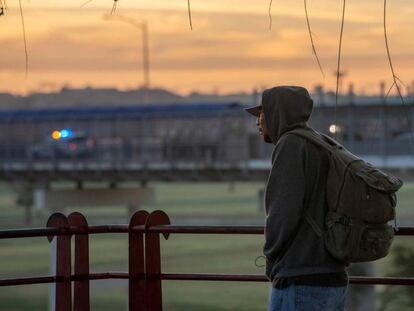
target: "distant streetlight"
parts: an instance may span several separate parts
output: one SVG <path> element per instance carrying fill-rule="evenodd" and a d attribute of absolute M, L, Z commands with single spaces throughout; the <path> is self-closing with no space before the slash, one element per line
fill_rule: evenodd
<path fill-rule="evenodd" d="M 331 134 L 335 134 L 340 132 L 341 130 L 340 126 L 339 126 L 335 124 L 331 124 L 329 127 L 329 131 Z"/>
<path fill-rule="evenodd" d="M 141 22 L 131 17 L 126 16 L 117 14 L 119 15 L 104 15 L 104 20 L 114 20 L 127 23 L 141 30 L 142 34 L 142 53 L 143 61 L 142 59 L 143 65 L 143 77 L 144 81 L 143 85 L 145 90 L 145 95 L 144 102 L 148 102 L 149 98 L 150 78 L 149 52 L 148 37 L 148 29 L 147 22 Z"/>

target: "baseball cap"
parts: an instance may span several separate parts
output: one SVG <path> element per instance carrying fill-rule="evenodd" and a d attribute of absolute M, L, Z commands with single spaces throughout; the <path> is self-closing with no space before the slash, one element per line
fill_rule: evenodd
<path fill-rule="evenodd" d="M 257 117 L 259 117 L 260 113 L 262 109 L 262 105 L 260 104 L 258 105 L 246 108 L 245 107 L 245 111 L 246 111 L 251 114 Z"/>

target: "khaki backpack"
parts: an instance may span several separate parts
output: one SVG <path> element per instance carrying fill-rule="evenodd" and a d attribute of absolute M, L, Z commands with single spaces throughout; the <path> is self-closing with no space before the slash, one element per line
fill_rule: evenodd
<path fill-rule="evenodd" d="M 380 259 L 388 254 L 394 235 L 394 229 L 388 222 L 395 219 L 396 192 L 404 184 L 400 179 L 385 173 L 351 153 L 337 142 L 328 136 L 309 129 L 300 128 L 284 133 L 298 135 L 329 152 L 329 168 L 327 180 L 326 197 L 328 208 L 328 212 L 325 217 L 325 228 L 321 228 L 306 210 L 304 216 L 306 220 L 312 227 L 317 235 L 323 239 L 326 247 L 333 257 L 345 263 L 370 261 Z"/>

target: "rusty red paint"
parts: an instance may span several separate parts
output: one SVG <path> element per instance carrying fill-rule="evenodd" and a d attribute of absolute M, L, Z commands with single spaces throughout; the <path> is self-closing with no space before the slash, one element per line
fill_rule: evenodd
<path fill-rule="evenodd" d="M 75 234 L 75 241 L 74 272 L 76 275 L 89 277 L 89 238 L 87 233 L 88 229 L 88 224 L 86 219 L 80 212 L 75 212 L 68 215 L 68 220 L 71 227 L 75 227 L 79 230 L 86 232 L 84 233 L 79 233 Z M 87 278 L 81 280 L 74 280 L 74 311 L 90 311 L 90 298 L 89 279 Z"/>
<path fill-rule="evenodd" d="M 395 231 L 395 235 L 400 236 L 414 236 L 414 227 L 397 227 L 399 228 Z"/>
<path fill-rule="evenodd" d="M 212 234 L 263 234 L 264 230 L 264 226 L 176 226 L 178 225 L 165 226 L 159 225 L 161 226 L 155 226 L 148 229 L 150 232 L 165 233 L 174 233 L 201 234 L 199 233 Z M 56 228 L 40 228 L 22 229 L 0 230 L 0 239 L 33 237 L 50 236 L 55 236 L 69 234 L 83 233 L 83 231 L 73 227 L 63 231 Z M 128 225 L 101 225 L 97 226 L 89 226 L 87 230 L 88 234 L 115 233 L 127 233 L 131 230 Z M 398 236 L 414 236 L 414 227 L 399 227 L 395 234 Z M 137 231 L 144 232 L 145 228 L 142 226 L 134 226 L 133 231 Z"/>
<path fill-rule="evenodd" d="M 132 227 L 140 225 L 145 225 L 149 213 L 143 210 L 141 210 L 134 213 L 130 220 L 129 227 L 130 227 L 129 236 L 129 310 L 134 311 L 141 311 L 145 310 L 145 276 L 144 243 L 143 232 L 132 231 Z"/>
<path fill-rule="evenodd" d="M 55 302 L 55 311 L 71 311 L 71 244 L 69 235 L 61 235 L 57 236 L 56 255 L 56 277 Z M 61 228 L 64 231 L 69 229 L 69 224 L 66 216 L 60 213 L 54 213 L 49 218 L 47 222 L 47 227 Z M 49 241 L 53 241 L 53 236 L 48 236 Z"/>
<path fill-rule="evenodd" d="M 171 225 L 161 225 L 159 226 L 154 226 L 147 229 L 147 232 L 159 233 L 190 234 L 247 234 L 251 235 L 253 234 L 260 235 L 264 234 L 264 226 L 205 226 Z"/>
<path fill-rule="evenodd" d="M 166 273 L 162 273 L 158 276 L 163 280 L 167 280 L 212 281 L 225 281 L 248 282 L 268 282 L 268 279 L 262 275 L 244 275 L 222 274 L 198 274 Z M 363 285 L 371 284 L 374 285 L 395 285 L 414 286 L 414 277 L 362 277 L 354 276 L 349 278 L 350 284 Z M 35 284 L 54 283 L 63 280 L 52 276 L 48 276 L 46 277 L 27 277 L 23 278 L 1 279 L 0 282 L 0 286 L 10 286 Z M 95 280 L 122 279 L 129 279 L 129 273 L 115 272 L 105 272 L 101 273 L 92 273 L 88 276 L 82 275 L 83 276 L 73 275 L 71 280 L 86 280 L 84 279 Z M 143 279 L 145 274 L 137 275 L 137 276 Z"/>
<path fill-rule="evenodd" d="M 268 282 L 268 280 L 265 276 L 261 275 L 245 275 L 223 274 L 215 274 L 177 273 L 163 273 L 159 276 L 162 280 L 205 281 L 219 281 L 242 282 Z M 414 278 L 405 277 L 405 278 L 397 277 L 399 278 L 391 277 L 356 277 L 349 277 L 350 284 L 355 284 L 366 285 L 370 284 L 385 285 L 397 285 L 414 286 Z"/>
<path fill-rule="evenodd" d="M 54 236 L 61 235 L 62 233 L 60 229 L 54 228 L 33 228 L 29 229 L 21 229 L 1 230 L 0 233 L 0 239 L 19 238 L 35 237 Z"/>
<path fill-rule="evenodd" d="M 6 286 L 25 285 L 36 284 L 55 283 L 56 281 L 56 277 L 54 276 L 42 276 L 40 277 L 27 277 L 21 278 L 1 279 L 0 282 L 0 286 Z"/>
<path fill-rule="evenodd" d="M 155 233 L 147 232 L 145 235 L 145 252 L 146 274 L 146 302 L 147 310 L 156 311 L 162 311 L 162 289 L 160 276 L 161 272 L 160 236 L 159 233 Z M 158 210 L 151 213 L 148 217 L 146 223 L 146 228 L 157 225 L 170 225 L 170 220 L 167 214 Z M 165 239 L 168 239 L 170 233 L 163 233 Z"/>

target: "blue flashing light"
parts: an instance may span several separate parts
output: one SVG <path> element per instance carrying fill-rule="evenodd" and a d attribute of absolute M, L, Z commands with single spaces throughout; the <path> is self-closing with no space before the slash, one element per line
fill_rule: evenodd
<path fill-rule="evenodd" d="M 60 132 L 61 138 L 67 138 L 72 136 L 73 134 L 72 130 L 68 129 L 62 129 Z"/>

